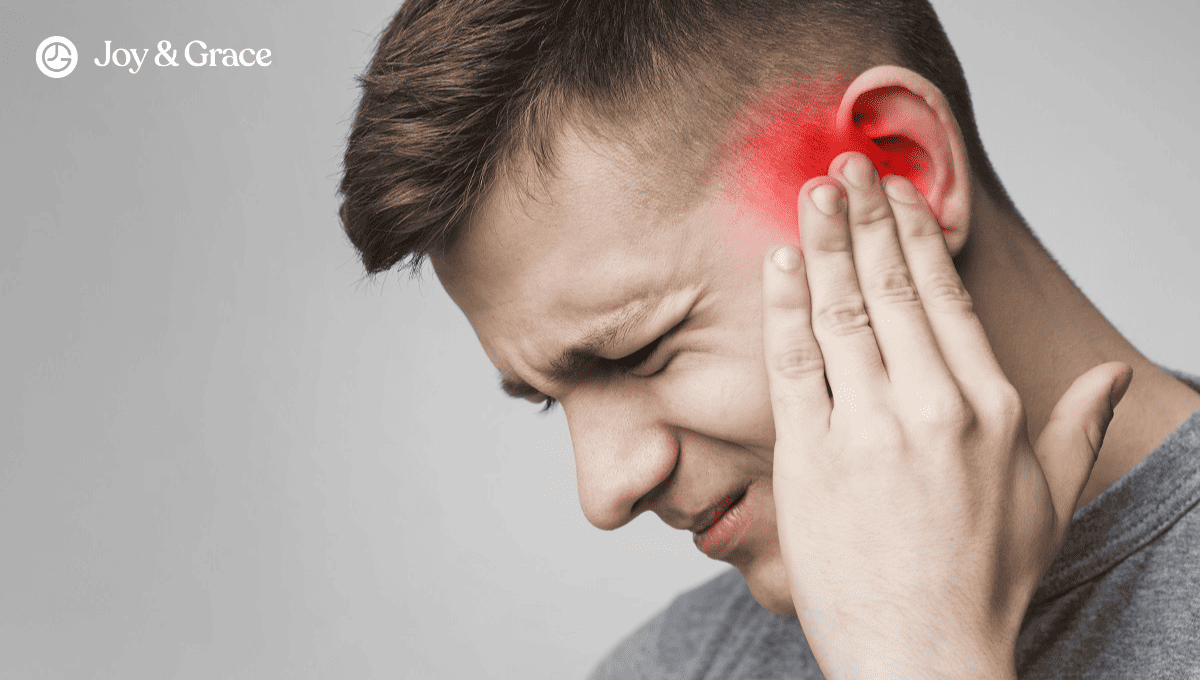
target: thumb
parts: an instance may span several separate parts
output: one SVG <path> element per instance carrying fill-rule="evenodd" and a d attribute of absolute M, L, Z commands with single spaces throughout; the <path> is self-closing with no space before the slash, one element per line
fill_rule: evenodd
<path fill-rule="evenodd" d="M 1122 398 L 1132 379 L 1133 369 L 1122 362 L 1110 362 L 1093 368 L 1075 380 L 1056 405 L 1034 447 L 1050 490 L 1057 519 L 1056 527 L 1060 536 L 1064 533 L 1096 461 L 1116 405 Z"/>

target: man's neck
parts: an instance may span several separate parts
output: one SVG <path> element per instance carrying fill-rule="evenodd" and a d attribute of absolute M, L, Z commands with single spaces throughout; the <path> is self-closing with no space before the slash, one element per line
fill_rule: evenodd
<path fill-rule="evenodd" d="M 969 239 L 956 260 L 960 276 L 975 302 L 975 309 L 988 334 L 999 363 L 1023 399 L 1031 443 L 1037 441 L 1055 405 L 1075 379 L 1093 367 L 1109 361 L 1122 361 L 1135 369 L 1132 382 L 1111 423 L 1093 473 L 1076 507 L 1082 507 L 1126 474 L 1200 406 L 1200 394 L 1142 355 L 1091 303 L 1043 249 L 1022 232 L 1016 220 L 1002 213 L 979 188 Z"/>

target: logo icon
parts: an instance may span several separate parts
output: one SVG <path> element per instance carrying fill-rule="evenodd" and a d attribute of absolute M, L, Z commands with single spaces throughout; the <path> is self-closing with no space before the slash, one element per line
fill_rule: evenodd
<path fill-rule="evenodd" d="M 37 50 L 36 60 L 39 70 L 45 75 L 52 78 L 62 78 L 71 73 L 76 67 L 78 60 L 78 54 L 75 46 L 69 39 L 59 36 L 51 36 L 42 41 Z"/>

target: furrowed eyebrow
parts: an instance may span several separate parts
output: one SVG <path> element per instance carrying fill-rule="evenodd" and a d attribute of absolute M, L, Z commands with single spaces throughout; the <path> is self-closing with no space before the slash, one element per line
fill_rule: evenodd
<path fill-rule="evenodd" d="M 576 345 L 565 350 L 551 361 L 546 377 L 555 384 L 566 384 L 574 382 L 607 360 L 597 354 L 602 350 L 625 336 L 638 325 L 644 322 L 658 308 L 655 304 L 640 304 L 625 307 L 613 317 L 603 322 L 591 331 Z M 512 398 L 533 398 L 545 396 L 538 390 L 521 379 L 506 376 L 501 372 L 499 376 L 501 389 Z"/>

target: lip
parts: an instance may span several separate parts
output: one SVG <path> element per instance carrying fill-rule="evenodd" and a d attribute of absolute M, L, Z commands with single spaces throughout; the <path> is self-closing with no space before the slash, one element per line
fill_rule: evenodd
<path fill-rule="evenodd" d="M 690 531 L 696 534 L 703 533 L 717 522 L 724 514 L 745 492 L 749 484 L 745 484 L 731 491 L 715 501 L 698 516 Z"/>
<path fill-rule="evenodd" d="M 745 502 L 750 485 L 747 484 L 724 496 L 707 509 L 698 519 L 693 529 L 695 546 L 711 559 L 719 560 L 729 555 L 750 523 L 751 514 Z"/>

